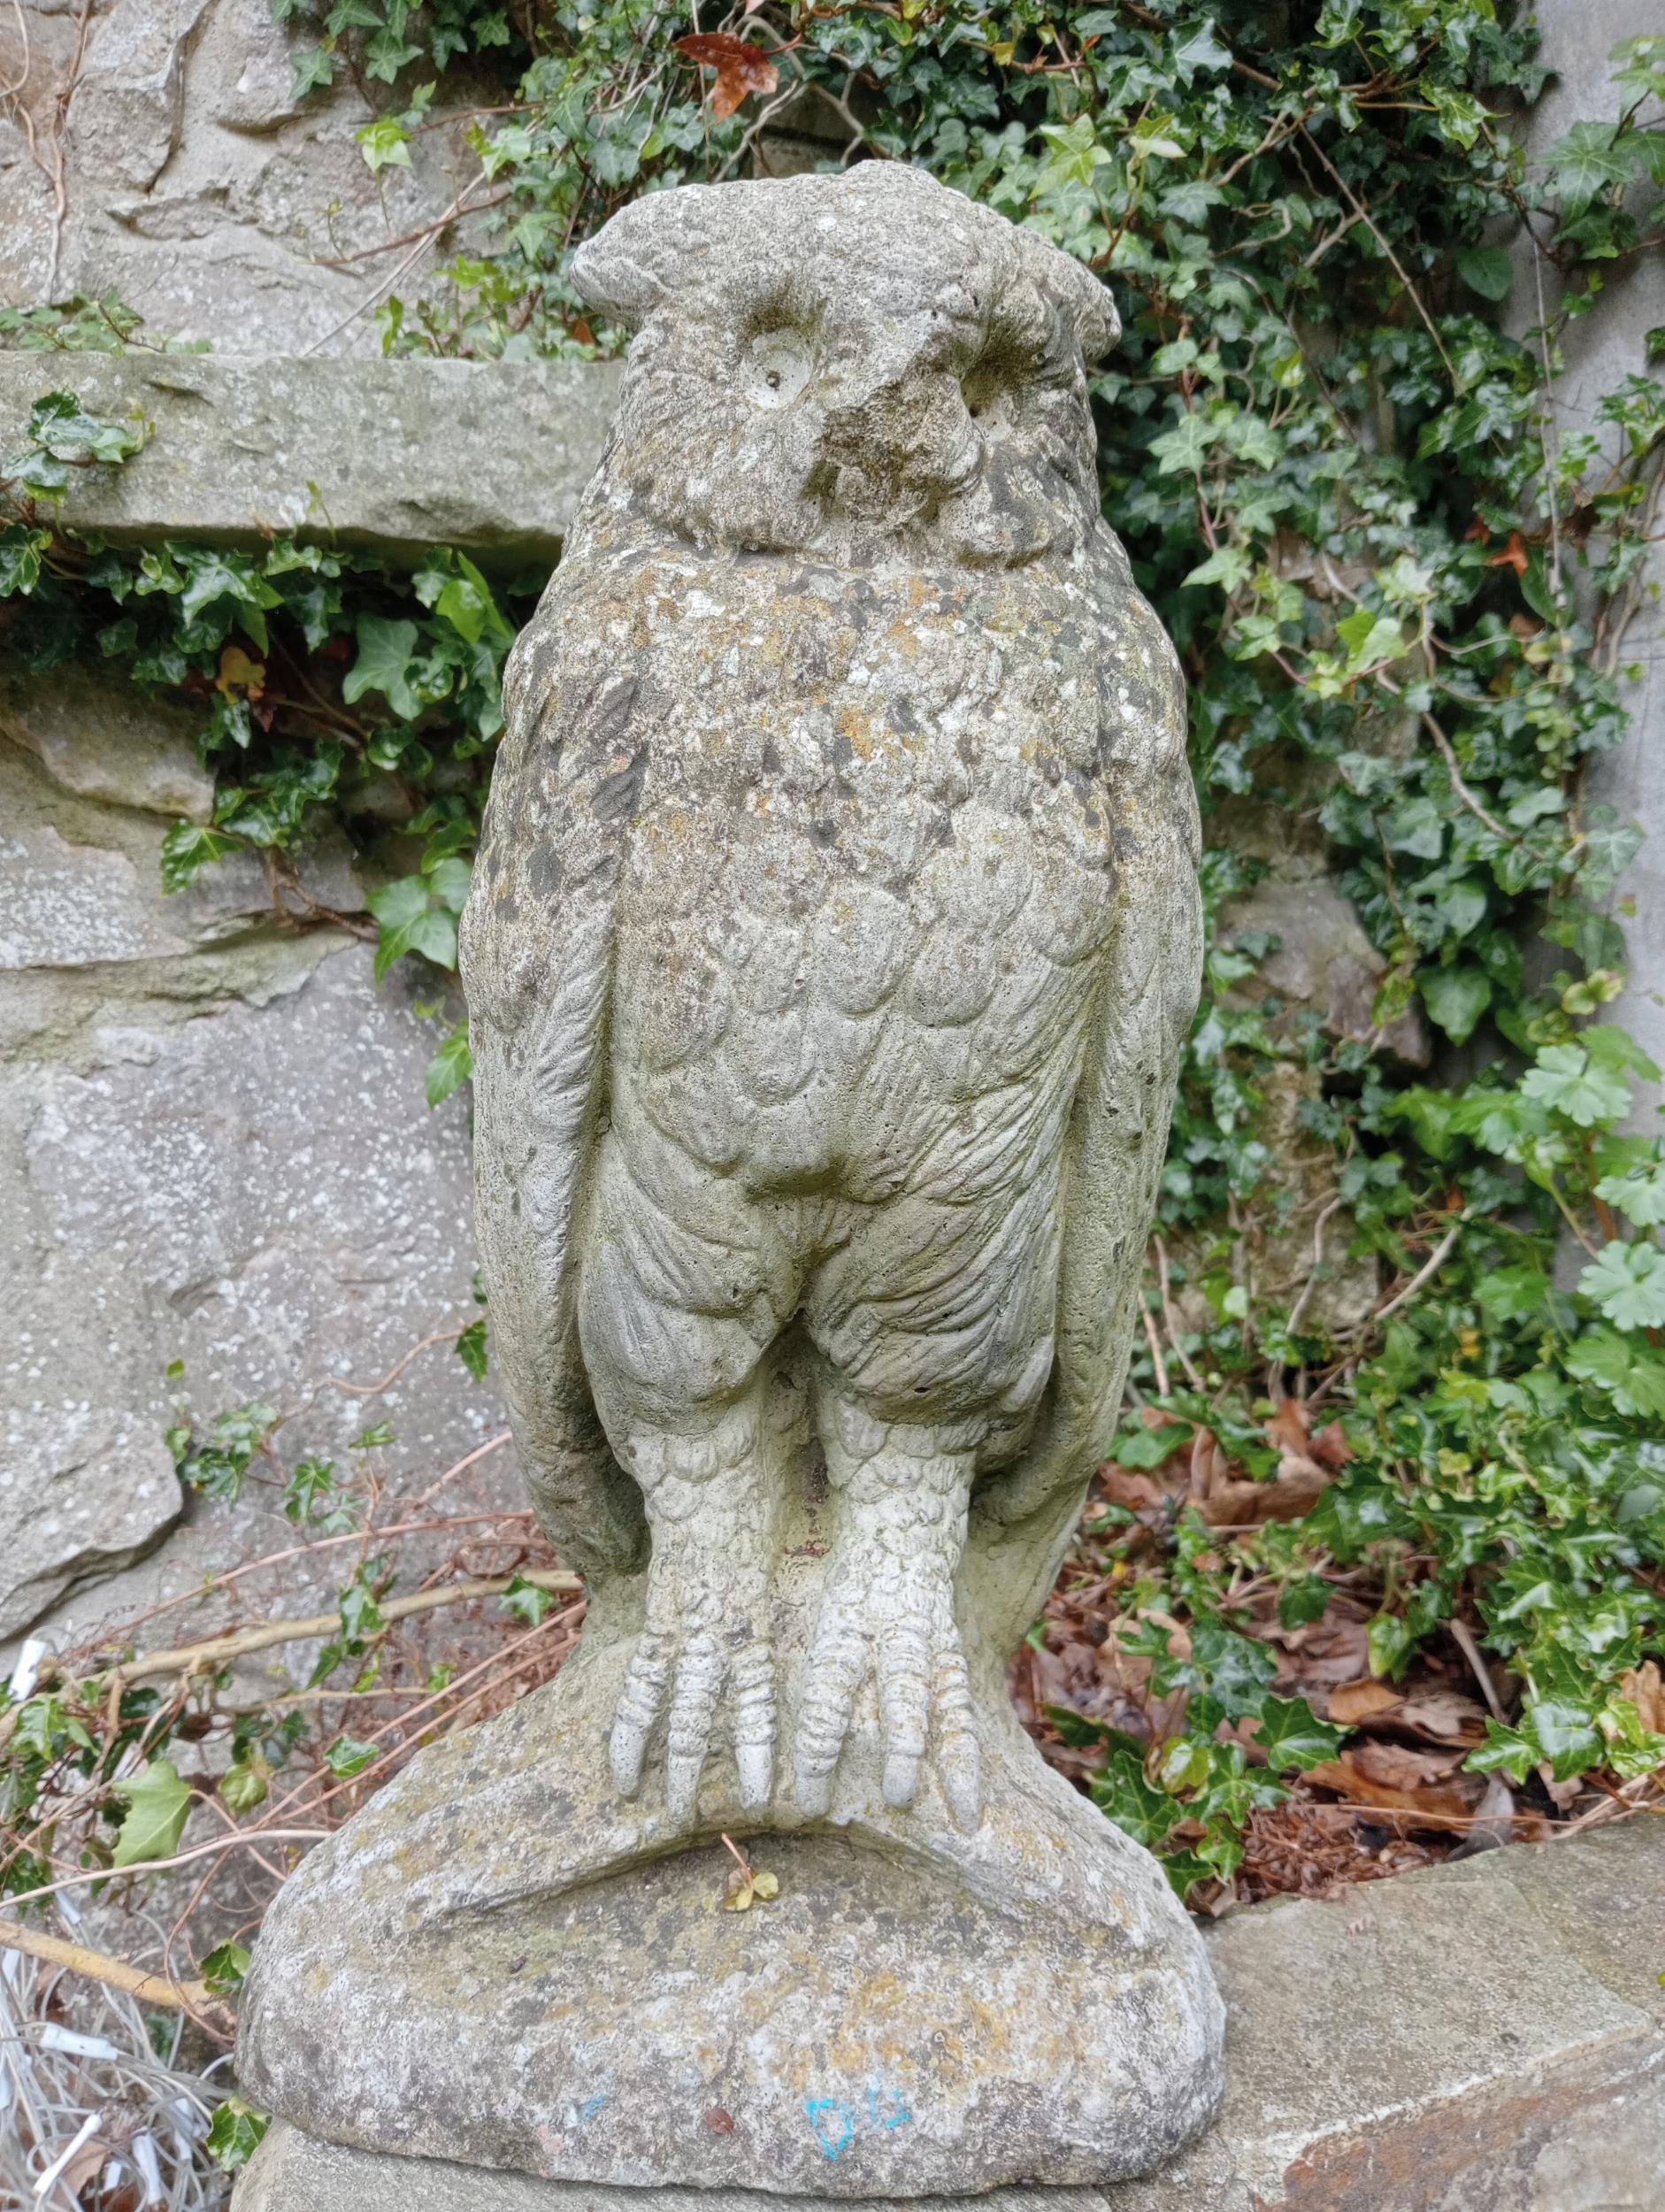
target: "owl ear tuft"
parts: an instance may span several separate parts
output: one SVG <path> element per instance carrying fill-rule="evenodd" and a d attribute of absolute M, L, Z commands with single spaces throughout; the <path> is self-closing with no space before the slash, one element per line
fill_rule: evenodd
<path fill-rule="evenodd" d="M 1032 232 L 1020 229 L 1017 235 L 1027 275 L 1044 296 L 1063 310 L 1072 322 L 1086 365 L 1089 369 L 1112 351 L 1121 336 L 1121 324 L 1110 291 L 1089 268 Z"/>
<path fill-rule="evenodd" d="M 1073 319 L 1086 365 L 1090 369 L 1114 349 L 1121 335 L 1121 323 L 1110 291 L 1089 269 L 1070 257 L 1058 253 L 1055 265 L 1048 268 L 1048 288 Z"/>
<path fill-rule="evenodd" d="M 577 250 L 570 267 L 572 280 L 586 303 L 633 329 L 640 325 L 675 290 L 701 277 L 701 267 L 713 242 L 709 188 L 680 187 L 648 195 L 625 206 Z"/>

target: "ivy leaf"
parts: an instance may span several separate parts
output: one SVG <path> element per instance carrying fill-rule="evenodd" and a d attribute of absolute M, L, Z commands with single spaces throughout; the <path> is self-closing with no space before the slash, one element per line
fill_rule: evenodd
<path fill-rule="evenodd" d="M 426 1078 L 426 1095 L 430 1109 L 440 1105 L 472 1076 L 472 1063 L 467 1023 L 464 1020 L 450 1032 L 428 1063 Z"/>
<path fill-rule="evenodd" d="M 1556 1781 L 1569 1780 L 1602 1762 L 1606 1742 L 1589 1711 L 1561 1699 L 1540 1699 L 1529 1702 L 1522 1717 L 1521 1731 L 1523 1740 L 1550 1768 Z"/>
<path fill-rule="evenodd" d="M 354 1739 L 344 1733 L 336 1738 L 326 1750 L 326 1759 L 332 1773 L 341 1778 L 349 1778 L 360 1773 L 372 1763 L 378 1755 L 374 1746 Z"/>
<path fill-rule="evenodd" d="M 1419 988 L 1431 1017 L 1455 1044 L 1468 1041 L 1493 995 L 1491 979 L 1477 967 L 1457 966 L 1420 971 L 1417 977 Z"/>
<path fill-rule="evenodd" d="M 1549 150 L 1551 177 L 1567 213 L 1577 212 L 1610 187 L 1628 182 L 1634 173 L 1631 152 L 1621 141 L 1616 124 L 1586 119 L 1577 123 Z"/>
<path fill-rule="evenodd" d="M 1217 583 L 1229 593 L 1244 582 L 1251 572 L 1252 564 L 1247 553 L 1236 546 L 1225 545 L 1218 548 L 1181 580 L 1183 586 Z"/>
<path fill-rule="evenodd" d="M 245 2166 L 266 2133 L 270 2119 L 234 2093 L 216 2109 L 205 2139 L 207 2150 L 225 2171 L 234 2172 Z"/>
<path fill-rule="evenodd" d="M 455 917 L 433 902 L 429 879 L 419 875 L 400 879 L 370 895 L 366 904 L 380 926 L 373 972 L 379 984 L 395 961 L 408 952 L 418 952 L 448 970 L 456 967 L 457 932 Z"/>
<path fill-rule="evenodd" d="M 188 888 L 203 869 L 229 853 L 246 849 L 246 841 L 238 834 L 181 820 L 164 834 L 161 848 L 161 880 L 165 894 L 174 894 Z"/>
<path fill-rule="evenodd" d="M 1231 69 L 1234 57 L 1220 42 L 1212 25 L 1204 20 L 1184 33 L 1171 50 L 1170 61 L 1183 83 L 1188 85 L 1199 71 L 1215 72 Z"/>
<path fill-rule="evenodd" d="M 359 655 L 342 683 L 342 697 L 347 703 L 357 703 L 367 690 L 379 690 L 400 719 L 414 722 L 421 713 L 423 704 L 411 687 L 410 672 L 419 634 L 415 622 L 361 613 L 355 625 Z"/>
<path fill-rule="evenodd" d="M 395 117 L 382 114 L 357 131 L 354 138 L 372 176 L 389 166 L 410 167 L 410 134 Z M 418 50 L 411 49 L 403 54 L 403 60 L 412 59 Z M 372 66 L 367 73 L 373 76 L 382 73 Z M 387 79 L 389 82 L 400 65 L 396 65 Z"/>
<path fill-rule="evenodd" d="M 434 895 L 451 914 L 460 916 L 468 896 L 472 880 L 472 867 L 468 861 L 456 854 L 439 860 L 428 872 L 428 883 Z"/>
<path fill-rule="evenodd" d="M 1650 1243 L 1628 1244 L 1615 1240 L 1606 1245 L 1594 1262 L 1584 1267 L 1579 1278 L 1579 1292 L 1597 1303 L 1605 1317 L 1620 1328 L 1637 1330 L 1665 1325 L 1665 1251 Z"/>
<path fill-rule="evenodd" d="M 1305 1699 L 1285 1699 L 1268 1694 L 1262 1703 L 1255 1738 L 1274 1773 L 1304 1770 L 1336 1757 L 1347 1732 L 1318 1719 Z"/>
<path fill-rule="evenodd" d="M 1457 272 L 1470 289 L 1490 301 L 1501 301 L 1509 292 L 1513 277 L 1513 263 L 1507 250 L 1500 247 L 1472 247 L 1458 250 L 1454 257 Z"/>
<path fill-rule="evenodd" d="M 127 1799 L 128 1809 L 121 1822 L 111 1863 L 116 1869 L 173 1856 L 191 1805 L 190 1793 L 170 1761 L 153 1758 L 137 1777 L 115 1786 L 116 1793 Z"/>
<path fill-rule="evenodd" d="M 1159 464 L 1159 473 L 1165 474 L 1200 470 L 1209 448 L 1218 441 L 1220 429 L 1196 411 L 1182 414 L 1173 428 L 1153 440 L 1149 449 Z"/>
<path fill-rule="evenodd" d="M 31 594 L 39 581 L 42 569 L 42 557 L 50 545 L 50 534 L 19 524 L 0 529 L 0 598 Z"/>
<path fill-rule="evenodd" d="M 461 1331 L 456 1341 L 456 1352 L 475 1381 L 484 1381 L 487 1370 L 487 1322 L 478 1317 Z"/>
<path fill-rule="evenodd" d="M 1338 636 L 1347 649 L 1349 674 L 1399 657 L 1403 650 L 1402 627 L 1398 620 L 1362 607 L 1336 625 Z"/>
<path fill-rule="evenodd" d="M 232 1811 L 241 1813 L 253 1809 L 265 1801 L 268 1793 L 271 1769 L 264 1759 L 256 1755 L 250 1758 L 235 1762 L 220 1779 L 219 1791 L 220 1801 Z"/>
<path fill-rule="evenodd" d="M 251 1963 L 251 1954 L 235 1940 L 228 1940 L 211 1950 L 200 1962 L 200 1972 L 211 1993 L 222 1997 L 233 1994 L 242 1985 Z"/>
<path fill-rule="evenodd" d="M 297 1462 L 285 1486 L 283 1503 L 286 1516 L 294 1523 L 310 1522 L 331 1502 L 336 1488 L 335 1467 L 334 1462 L 308 1455 Z"/>
<path fill-rule="evenodd" d="M 554 1594 L 517 1575 L 502 1594 L 501 1602 L 505 1609 L 531 1627 L 537 1627 L 556 1602 Z"/>
<path fill-rule="evenodd" d="M 334 56 L 326 47 L 316 45 L 300 50 L 294 57 L 295 73 L 292 96 L 298 104 L 315 89 L 330 86 L 334 80 Z"/>

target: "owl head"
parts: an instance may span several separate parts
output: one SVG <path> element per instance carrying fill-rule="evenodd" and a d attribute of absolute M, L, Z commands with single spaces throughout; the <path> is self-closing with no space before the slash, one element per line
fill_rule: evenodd
<path fill-rule="evenodd" d="M 1086 269 L 1046 241 L 903 165 L 873 160 L 842 173 L 670 189 L 627 205 L 577 253 L 572 277 L 588 303 L 635 329 L 613 439 L 596 494 L 701 546 L 808 551 L 835 559 L 1009 565 L 1079 546 L 1100 512 L 1086 373 L 1120 334 L 1110 296 Z"/>

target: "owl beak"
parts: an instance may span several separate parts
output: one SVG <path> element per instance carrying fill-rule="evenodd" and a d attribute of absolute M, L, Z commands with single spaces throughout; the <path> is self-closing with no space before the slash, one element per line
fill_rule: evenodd
<path fill-rule="evenodd" d="M 962 494 L 983 470 L 985 457 L 982 439 L 968 411 L 957 379 L 947 370 L 913 368 L 827 411 L 823 450 L 839 468 L 839 503 L 864 518 L 910 522 L 923 511 Z"/>

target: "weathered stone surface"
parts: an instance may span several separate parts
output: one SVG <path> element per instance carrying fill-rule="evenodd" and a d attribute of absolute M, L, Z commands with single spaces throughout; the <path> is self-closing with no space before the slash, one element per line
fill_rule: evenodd
<path fill-rule="evenodd" d="M 77 68 L 82 12 L 58 0 L 35 0 L 25 19 L 11 8 L 0 14 L 0 80 L 19 88 L 0 133 L 0 305 L 112 292 L 146 314 L 151 333 L 280 355 L 313 347 L 372 358 L 381 349 L 374 310 L 392 269 L 406 300 L 424 290 L 424 274 L 470 243 L 475 226 L 454 213 L 479 165 L 465 142 L 475 87 L 466 71 L 448 73 L 446 100 L 460 118 L 413 136 L 410 165 L 372 175 L 354 136 L 376 110 L 350 72 L 338 68 L 336 84 L 297 102 L 290 41 L 265 0 L 111 0 L 93 11 Z M 64 208 L 58 217 L 50 162 L 31 160 L 27 134 L 11 116 L 27 113 L 40 149 L 54 144 L 57 101 L 67 95 L 67 127 L 62 134 Z M 433 225 L 426 242 L 380 250 Z M 481 81 L 480 101 L 503 97 Z"/>
<path fill-rule="evenodd" d="M 480 1228 L 501 1373 L 533 1499 L 562 1556 L 590 1578 L 585 1645 L 553 1686 L 496 1724 L 425 1754 L 284 1891 L 262 1932 L 238 2063 L 262 2103 L 327 2135 L 581 2179 L 906 2195 L 1143 2172 L 1199 2129 L 1218 2098 L 1220 2011 L 1196 1935 L 1154 1861 L 1051 1774 L 1013 1716 L 1003 1667 L 1049 1585 L 1117 1409 L 1178 1062 L 1201 974 L 1195 826 L 1178 663 L 1101 517 L 1086 370 L 1117 334 L 1108 292 L 1055 248 L 897 164 L 655 196 L 618 214 L 574 264 L 589 302 L 640 327 L 606 456 L 504 687 L 508 726 L 462 936 L 475 1062 Z M 782 1898 L 741 1921 L 712 1911 L 723 1832 L 781 1860 Z"/>
<path fill-rule="evenodd" d="M 1024 2177 L 1064 2181 L 1142 2170 L 1205 2123 L 1217 2098 L 1216 2001 L 1195 1940 L 1155 1863 L 1043 1764 L 1007 1708 L 984 1718 L 987 1812 L 969 1838 L 929 1778 L 912 1809 L 844 1810 L 823 1824 L 776 1806 L 763 1822 L 715 1770 L 693 1819 L 618 1797 L 600 1751 L 632 1647 L 592 1616 L 583 1645 L 555 1681 L 493 1722 L 429 1747 L 281 1892 L 264 1927 L 242 2014 L 238 2070 L 255 2101 L 341 2141 L 639 2186 L 660 2177 L 850 2197 L 944 2192 Z M 722 1911 L 727 1832 L 779 1881 L 780 1896 L 742 1915 Z M 878 1715 L 862 1714 L 851 1746 L 863 1766 L 875 1755 Z"/>
<path fill-rule="evenodd" d="M 54 784 L 79 797 L 202 823 L 211 819 L 214 777 L 199 757 L 197 741 L 207 719 L 202 710 L 181 701 L 150 698 L 107 671 L 73 662 L 58 666 L 46 680 L 19 671 L 0 673 L 0 737 L 35 757 Z"/>
<path fill-rule="evenodd" d="M 1354 905 L 1323 875 L 1312 871 L 1295 877 L 1270 875 L 1221 910 L 1220 940 L 1228 949 L 1243 939 L 1269 936 L 1278 941 L 1245 993 L 1259 1002 L 1274 995 L 1288 1010 L 1316 1011 L 1332 1037 L 1366 1041 L 1375 1034 L 1372 1004 L 1388 963 L 1369 939 Z M 1428 1032 L 1418 1010 L 1401 1015 L 1382 1033 L 1386 1047 L 1414 1066 L 1425 1065 L 1429 1056 Z"/>
<path fill-rule="evenodd" d="M 603 442 L 618 390 L 618 365 L 471 363 L 459 360 L 270 360 L 226 356 L 51 356 L 0 352 L 0 455 L 19 449 L 32 402 L 47 389 L 70 388 L 101 419 L 144 418 L 157 432 L 143 451 L 124 465 L 80 472 L 62 510 L 65 524 L 119 543 L 150 542 L 167 535 L 252 548 L 275 532 L 293 532 L 414 559 L 437 543 L 467 548 L 498 565 L 553 561 Z"/>
<path fill-rule="evenodd" d="M 285 1446 L 338 1455 L 364 1424 L 364 1401 L 329 1390 L 328 1376 L 364 1380 L 386 1371 L 424 1334 L 470 1317 L 472 1260 L 467 1233 L 465 1120 L 460 1104 L 429 1118 L 421 1082 L 434 1034 L 398 996 L 372 991 L 369 953 L 326 933 L 303 943 L 265 943 L 261 971 L 226 973 L 201 954 L 200 1000 L 168 1000 L 159 987 L 88 998 L 73 1027 L 35 1040 L 8 1064 L 0 1114 L 0 1209 L 8 1222 L 8 1267 L 0 1286 L 0 1394 L 7 1411 L 0 1500 L 0 1634 L 25 1625 L 64 1589 L 165 1529 L 180 1503 L 160 1442 L 177 1390 L 164 1371 L 182 1358 L 189 1402 L 203 1417 L 252 1399 L 297 1412 Z M 427 1480 L 501 1425 L 493 1395 L 434 1354 L 375 1403 L 399 1439 L 382 1457 L 390 1490 Z M 90 1595 L 75 1617 L 86 1620 L 165 1588 L 183 1590 L 229 1550 L 274 1548 L 289 1525 L 254 1492 L 228 1526 L 226 1509 L 199 1505 L 162 1563 Z"/>
<path fill-rule="evenodd" d="M 1665 587 L 1665 547 L 1656 536 L 1639 574 L 1636 613 L 1616 657 L 1621 702 L 1632 718 L 1625 744 L 1589 758 L 1582 783 L 1585 806 L 1611 808 L 1618 820 L 1640 826 L 1647 840 L 1614 889 L 1614 909 L 1628 940 L 1629 986 L 1603 1018 L 1623 1025 L 1665 1068 L 1665 632 L 1658 596 Z M 1632 375 L 1661 375 L 1649 351 L 1648 333 L 1661 322 L 1660 285 L 1646 253 L 1615 261 L 1593 311 L 1568 324 L 1554 392 L 1554 425 L 1559 440 L 1588 437 L 1616 460 L 1623 434 L 1598 412 L 1600 401 Z M 1582 4 L 1542 10 L 1542 58 L 1554 74 L 1522 131 L 1530 173 L 1541 176 L 1554 142 L 1580 119 L 1615 118 L 1624 97 L 1612 84 L 1613 50 L 1621 42 L 1659 33 L 1657 0 L 1582 0 Z M 1509 328 L 1523 335 L 1541 319 L 1531 244 L 1523 236 L 1515 244 L 1515 280 L 1504 315 Z M 1665 1085 L 1638 1085 L 1630 1125 L 1642 1134 L 1657 1134 Z M 1646 186 L 1638 186 L 1637 211 L 1642 213 Z"/>
<path fill-rule="evenodd" d="M 177 1522 L 183 1503 L 161 1432 L 175 1417 L 167 1363 L 183 1357 L 188 1401 L 200 1417 L 257 1398 L 299 1415 L 288 1434 L 338 1455 L 364 1425 L 363 1402 L 327 1389 L 326 1378 L 377 1376 L 434 1327 L 472 1313 L 466 1120 L 461 1100 L 430 1116 L 422 1076 L 434 1039 L 395 983 L 373 990 L 368 951 L 334 931 L 302 934 L 280 924 L 263 868 L 251 858 L 209 871 L 187 895 L 162 895 L 158 849 L 171 813 L 200 797 L 186 718 L 83 671 L 30 684 L 13 677 L 0 691 L 0 1210 L 6 1256 L 0 1300 L 0 1638 L 28 1625 L 74 1588 L 127 1567 Z M 380 1401 L 401 1438 L 387 1456 L 389 1481 L 425 1480 L 501 1425 L 493 1394 L 431 1359 Z M 166 1553 L 60 1609 L 54 1629 L 197 1580 L 205 1567 L 289 1525 L 253 1491 L 234 1518 L 199 1504 Z M 302 880 L 336 911 L 363 905 L 348 851 L 339 836 L 301 859 Z"/>
<path fill-rule="evenodd" d="M 1217 2125 L 1160 2174 L 1107 2189 L 1000 2191 L 969 2200 L 986 2212 L 1655 2212 L 1665 2197 L 1665 2006 L 1653 1939 L 1665 1888 L 1665 1824 L 1643 1818 L 1577 1841 L 1517 1847 L 1356 1891 L 1334 1903 L 1278 1903 L 1230 1917 L 1209 1932 L 1209 1947 L 1229 1998 L 1227 2098 Z M 613 2190 L 375 2154 L 318 2142 L 280 2123 L 239 2186 L 234 2212 L 748 2212 L 764 2200 L 737 2190 Z M 783 2212 L 807 2212 L 825 2196 L 792 2200 Z"/>

